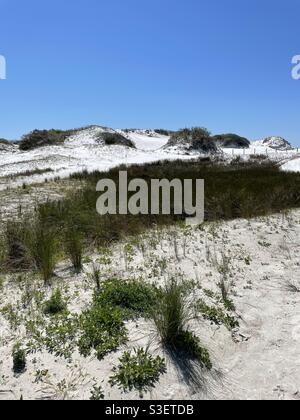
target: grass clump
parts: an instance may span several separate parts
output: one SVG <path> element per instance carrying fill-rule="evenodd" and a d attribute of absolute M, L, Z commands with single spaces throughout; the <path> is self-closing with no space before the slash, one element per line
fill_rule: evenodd
<path fill-rule="evenodd" d="M 4 233 L 3 244 L 4 249 L 5 247 L 5 253 L 2 258 L 6 267 L 11 270 L 19 270 L 28 269 L 30 265 L 30 260 L 28 254 L 27 240 L 28 238 L 28 231 L 24 223 L 13 221 L 9 221 L 6 225 Z"/>
<path fill-rule="evenodd" d="M 158 356 L 156 358 L 149 354 L 148 350 L 142 348 L 138 348 L 129 352 L 125 352 L 119 360 L 119 365 L 113 369 L 113 374 L 109 381 L 112 386 L 116 385 L 125 392 L 135 390 L 139 391 L 140 395 L 143 396 L 143 393 L 152 389 L 159 380 L 160 375 L 166 372 L 166 363 L 164 359 Z"/>
<path fill-rule="evenodd" d="M 19 374 L 23 373 L 26 369 L 26 353 L 24 349 L 22 347 L 20 343 L 17 343 L 13 348 L 12 354 L 13 362 L 13 371 L 15 374 Z"/>
<path fill-rule="evenodd" d="M 67 310 L 67 305 L 65 301 L 63 299 L 60 289 L 58 289 L 53 292 L 51 297 L 49 300 L 45 302 L 44 307 L 44 313 L 47 315 L 56 315 L 63 312 Z"/>
<path fill-rule="evenodd" d="M 81 272 L 83 267 L 82 261 L 83 257 L 84 245 L 82 235 L 78 229 L 77 230 L 74 226 L 70 227 L 70 225 L 67 229 L 65 237 L 65 250 L 67 255 L 72 263 L 74 269 L 77 274 Z"/>
<path fill-rule="evenodd" d="M 239 322 L 233 317 L 227 314 L 221 309 L 214 306 L 210 306 L 206 304 L 203 300 L 200 300 L 197 305 L 197 308 L 203 317 L 204 319 L 208 320 L 217 325 L 225 325 L 225 327 L 229 330 L 231 330 L 238 327 L 239 326 Z"/>
<path fill-rule="evenodd" d="M 96 287 L 96 290 L 99 291 L 100 291 L 101 287 L 101 272 L 100 268 L 97 264 L 93 263 L 92 267 L 92 271 L 89 275 L 90 279 L 92 280 Z"/>
<path fill-rule="evenodd" d="M 195 361 L 203 368 L 212 369 L 212 364 L 209 355 L 206 349 L 202 348 L 200 341 L 188 328 L 189 321 L 191 320 L 190 305 L 186 296 L 186 287 L 184 283 L 179 283 L 176 279 L 172 279 L 158 294 L 157 302 L 152 312 L 152 317 L 163 345 L 167 351 L 176 357 L 188 359 Z"/>
<path fill-rule="evenodd" d="M 55 268 L 56 262 L 58 244 L 57 241 L 57 234 L 53 227 L 49 227 L 39 222 L 37 222 L 32 229 L 31 233 L 32 235 L 30 241 L 30 249 L 32 257 L 35 263 L 36 267 L 40 272 L 46 285 L 47 284 L 52 276 Z"/>

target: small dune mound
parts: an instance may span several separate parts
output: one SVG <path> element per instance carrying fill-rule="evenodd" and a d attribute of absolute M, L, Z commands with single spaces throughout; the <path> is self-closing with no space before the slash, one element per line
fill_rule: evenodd
<path fill-rule="evenodd" d="M 284 138 L 275 136 L 271 136 L 273 137 L 268 137 L 262 141 L 262 144 L 267 147 L 269 147 L 276 150 L 282 151 L 289 150 L 293 149 L 292 145 L 286 140 Z"/>
<path fill-rule="evenodd" d="M 212 154 L 217 153 L 218 149 L 215 143 L 208 130 L 204 128 L 194 128 L 190 129 L 182 129 L 177 132 L 173 133 L 170 139 L 164 149 L 176 149 L 179 151 L 184 151 L 187 153 L 191 153 L 195 152 L 207 154 Z"/>
<path fill-rule="evenodd" d="M 230 133 L 228 134 L 215 135 L 213 138 L 217 146 L 223 148 L 236 148 L 238 149 L 249 148 L 250 144 L 249 140 L 245 138 L 235 134 Z"/>
<path fill-rule="evenodd" d="M 10 141 L 1 138 L 0 141 L 0 152 L 6 153 L 10 152 L 11 153 L 16 151 L 17 145 L 16 147 L 15 142 Z"/>

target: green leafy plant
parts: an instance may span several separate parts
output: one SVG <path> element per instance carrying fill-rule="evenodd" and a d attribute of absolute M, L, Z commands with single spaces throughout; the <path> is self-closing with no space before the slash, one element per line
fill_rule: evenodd
<path fill-rule="evenodd" d="M 51 318 L 50 323 L 45 326 L 43 325 L 28 325 L 29 330 L 31 337 L 31 339 L 27 346 L 28 351 L 32 353 L 46 349 L 49 353 L 54 355 L 57 357 L 63 357 L 68 360 L 71 360 L 73 353 L 77 346 L 78 337 L 80 333 L 80 325 L 78 316 L 74 315 L 71 316 L 66 313 L 63 313 Z"/>
<path fill-rule="evenodd" d="M 119 346 L 127 341 L 127 335 L 123 319 L 122 312 L 119 308 L 106 305 L 102 306 L 94 304 L 91 308 L 83 313 L 80 320 L 80 328 L 82 332 L 81 338 L 79 340 L 79 349 L 81 354 L 86 357 L 90 355 L 93 349 L 95 350 L 99 360 L 103 359 L 105 355 L 113 351 L 117 350 Z"/>
<path fill-rule="evenodd" d="M 212 306 L 207 305 L 203 300 L 200 300 L 197 305 L 197 308 L 203 317 L 204 319 L 208 320 L 217 325 L 224 325 L 230 330 L 231 330 L 239 326 L 239 322 L 233 317 L 226 314 L 222 309 Z"/>
<path fill-rule="evenodd" d="M 164 359 L 159 356 L 155 358 L 146 350 L 142 348 L 138 348 L 131 352 L 125 352 L 119 360 L 119 365 L 113 369 L 113 374 L 109 381 L 112 386 L 116 385 L 125 392 L 131 391 L 134 389 L 140 392 L 141 396 L 145 392 L 151 390 L 159 380 L 161 374 L 166 373 L 166 364 Z"/>
<path fill-rule="evenodd" d="M 104 392 L 101 386 L 94 385 L 91 392 L 90 400 L 93 401 L 97 401 L 104 400 L 105 397 Z"/>
<path fill-rule="evenodd" d="M 118 307 L 122 312 L 124 319 L 128 319 L 140 316 L 148 316 L 150 309 L 155 303 L 156 296 L 154 287 L 148 285 L 142 281 L 134 280 L 128 280 L 126 281 L 118 279 L 111 279 L 102 283 L 102 286 L 100 292 L 95 294 L 94 300 L 96 305 L 100 306 L 103 305 Z"/>

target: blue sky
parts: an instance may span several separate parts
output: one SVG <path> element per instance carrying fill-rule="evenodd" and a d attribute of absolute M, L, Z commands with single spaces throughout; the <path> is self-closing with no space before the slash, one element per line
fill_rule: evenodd
<path fill-rule="evenodd" d="M 7 81 L 0 80 L 0 137 L 14 139 L 35 128 L 69 128 L 92 124 L 108 125 L 114 127 L 160 127 L 173 129 L 189 126 L 205 126 L 214 133 L 233 132 L 255 139 L 270 135 L 281 135 L 300 147 L 300 81 L 291 79 L 292 56 L 300 53 L 300 0 L 68 0 L 67 0 L 0 0 L 0 54 L 7 58 Z"/>

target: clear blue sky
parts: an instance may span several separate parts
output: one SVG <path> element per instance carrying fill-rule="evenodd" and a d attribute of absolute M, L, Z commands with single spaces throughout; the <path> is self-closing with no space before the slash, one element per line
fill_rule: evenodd
<path fill-rule="evenodd" d="M 300 82 L 291 78 L 291 58 L 300 52 L 300 0 L 72 0 L 0 0 L 0 54 L 5 56 L 7 61 L 7 80 L 0 82 L 0 137 L 14 139 L 35 128 L 68 128 L 91 124 L 98 124 L 116 127 L 160 127 L 173 129 L 194 125 L 207 126 L 213 133 L 234 132 L 255 139 L 270 135 L 280 135 L 300 146 Z"/>

